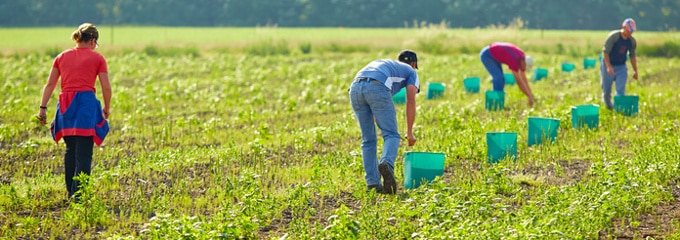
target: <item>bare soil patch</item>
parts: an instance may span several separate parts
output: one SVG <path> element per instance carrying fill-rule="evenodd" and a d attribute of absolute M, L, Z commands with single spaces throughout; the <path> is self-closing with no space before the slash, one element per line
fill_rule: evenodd
<path fill-rule="evenodd" d="M 649 213 L 641 213 L 635 220 L 625 219 L 613 219 L 611 228 L 599 232 L 600 239 L 663 239 L 667 236 L 676 233 L 678 221 L 680 221 L 680 179 L 677 179 L 668 186 L 674 198 L 669 202 L 655 207 L 653 211 Z"/>
<path fill-rule="evenodd" d="M 569 161 L 563 160 L 558 161 L 559 169 L 556 165 L 552 165 L 545 167 L 536 167 L 532 166 L 522 170 L 520 173 L 524 175 L 532 175 L 550 185 L 568 185 L 580 182 L 592 165 L 590 161 L 580 160 L 573 160 Z"/>

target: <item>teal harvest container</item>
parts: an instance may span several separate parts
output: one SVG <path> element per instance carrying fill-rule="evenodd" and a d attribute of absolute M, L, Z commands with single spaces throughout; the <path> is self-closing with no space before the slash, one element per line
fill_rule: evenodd
<path fill-rule="evenodd" d="M 540 80 L 544 78 L 547 78 L 548 74 L 548 70 L 543 68 L 536 68 L 535 71 L 534 76 L 534 80 L 536 81 Z"/>
<path fill-rule="evenodd" d="M 516 82 L 513 74 L 511 73 L 505 73 L 504 75 L 505 85 L 514 85 Z"/>
<path fill-rule="evenodd" d="M 478 93 L 480 89 L 480 78 L 478 77 L 468 77 L 463 80 L 464 87 L 466 92 L 471 93 Z"/>
<path fill-rule="evenodd" d="M 575 68 L 575 64 L 566 62 L 564 63 L 562 63 L 562 71 L 565 72 L 570 72 L 574 70 Z"/>
<path fill-rule="evenodd" d="M 487 132 L 486 135 L 488 161 L 488 163 L 496 163 L 501 160 L 509 157 L 515 160 L 517 152 L 517 133 L 511 132 Z"/>
<path fill-rule="evenodd" d="M 402 88 L 398 93 L 392 96 L 393 102 L 396 104 L 405 104 L 406 102 L 406 88 Z"/>
<path fill-rule="evenodd" d="M 546 140 L 552 143 L 556 139 L 560 123 L 560 119 L 533 117 L 528 117 L 528 146 L 539 144 Z"/>
<path fill-rule="evenodd" d="M 584 58 L 583 61 L 584 69 L 595 68 L 597 60 L 594 58 Z"/>
<path fill-rule="evenodd" d="M 431 82 L 429 83 L 428 84 L 427 99 L 434 99 L 442 96 L 444 92 L 445 88 L 445 86 L 444 85 L 440 83 L 435 83 Z"/>
<path fill-rule="evenodd" d="M 422 184 L 433 181 L 438 176 L 443 176 L 445 155 L 442 153 L 420 152 L 405 152 L 404 171 L 403 170 L 404 177 L 404 187 L 407 189 L 417 188 Z"/>
<path fill-rule="evenodd" d="M 638 111 L 638 108 L 639 96 L 633 95 L 629 95 L 625 96 L 614 96 L 614 107 L 615 111 L 621 113 L 626 116 L 633 116 L 637 115 Z"/>
<path fill-rule="evenodd" d="M 504 109 L 504 97 L 505 93 L 502 91 L 497 91 L 487 90 L 485 93 L 485 108 L 490 111 L 496 111 Z"/>
<path fill-rule="evenodd" d="M 591 129 L 597 128 L 599 124 L 599 106 L 595 104 L 589 105 L 571 106 L 572 120 L 572 128 L 580 128 L 587 127 Z"/>

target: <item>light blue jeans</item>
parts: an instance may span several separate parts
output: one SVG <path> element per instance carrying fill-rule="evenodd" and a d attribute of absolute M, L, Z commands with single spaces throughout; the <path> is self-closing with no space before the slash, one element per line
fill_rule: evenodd
<path fill-rule="evenodd" d="M 351 104 L 362 133 L 362 145 L 361 143 L 364 170 L 367 186 L 376 185 L 381 185 L 381 177 L 378 168 L 378 164 L 383 162 L 389 164 L 393 169 L 397 155 L 400 142 L 400 136 L 397 123 L 395 107 L 392 98 L 390 89 L 378 82 L 368 81 L 355 81 L 350 88 L 349 94 Z M 379 163 L 377 157 L 377 145 L 376 124 L 381 131 L 384 142 L 382 155 Z"/>
<path fill-rule="evenodd" d="M 480 59 L 483 64 L 492 77 L 492 83 L 494 91 L 504 91 L 505 81 L 502 67 L 501 63 L 495 60 L 491 55 L 487 45 L 480 53 Z"/>
<path fill-rule="evenodd" d="M 627 68 L 626 64 L 616 66 L 612 66 L 614 71 L 614 75 L 609 75 L 606 70 L 606 64 L 600 64 L 601 66 L 600 72 L 601 78 L 601 87 L 603 94 L 603 100 L 606 105 L 607 109 L 613 109 L 612 96 L 611 97 L 612 86 L 615 81 L 617 86 L 615 88 L 617 96 L 621 96 L 625 95 L 626 86 L 627 80 Z"/>

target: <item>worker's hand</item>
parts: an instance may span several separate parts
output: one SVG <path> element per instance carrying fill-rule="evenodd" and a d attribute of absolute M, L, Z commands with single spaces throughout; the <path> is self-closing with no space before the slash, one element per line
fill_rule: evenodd
<path fill-rule="evenodd" d="M 408 141 L 408 146 L 410 147 L 414 145 L 417 140 L 415 136 L 411 133 L 412 134 L 407 134 L 408 136 L 407 135 Z"/>
<path fill-rule="evenodd" d="M 41 125 L 45 125 L 46 123 L 46 110 L 42 109 L 41 108 L 39 112 L 36 116 L 36 118 Z"/>

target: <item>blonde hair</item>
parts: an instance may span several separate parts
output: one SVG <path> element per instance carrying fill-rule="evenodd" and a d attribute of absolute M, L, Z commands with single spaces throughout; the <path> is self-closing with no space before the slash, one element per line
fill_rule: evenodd
<path fill-rule="evenodd" d="M 79 26 L 77 30 L 72 33 L 72 39 L 76 42 L 86 42 L 92 40 L 92 39 L 97 40 L 99 36 L 98 31 L 95 25 L 90 23 L 84 23 Z"/>

